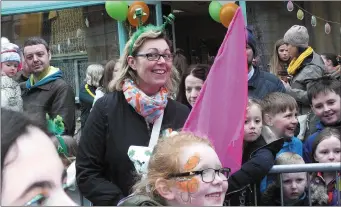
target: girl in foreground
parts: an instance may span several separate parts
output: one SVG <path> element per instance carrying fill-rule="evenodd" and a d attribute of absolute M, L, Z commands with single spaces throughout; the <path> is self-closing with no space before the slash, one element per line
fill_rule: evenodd
<path fill-rule="evenodd" d="M 118 205 L 125 206 L 160 205 L 169 205 L 174 206 L 178 205 L 185 206 L 222 206 L 228 186 L 228 181 L 230 170 L 229 168 L 224 168 L 221 163 L 209 140 L 198 137 L 190 133 L 182 133 L 160 140 L 155 147 L 149 162 L 147 175 L 140 180 L 134 187 L 134 194 L 122 200 Z"/>

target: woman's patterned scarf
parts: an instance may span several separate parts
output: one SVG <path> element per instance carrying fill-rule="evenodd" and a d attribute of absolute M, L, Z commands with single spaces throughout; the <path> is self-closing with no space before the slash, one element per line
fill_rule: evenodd
<path fill-rule="evenodd" d="M 123 83 L 123 91 L 126 99 L 129 104 L 134 108 L 137 113 L 144 117 L 147 122 L 153 124 L 157 118 L 161 115 L 166 107 L 168 101 L 167 99 L 168 95 L 168 91 L 166 88 L 162 87 L 158 93 L 152 96 L 148 96 L 136 86 L 136 84 L 130 79 L 126 79 Z"/>

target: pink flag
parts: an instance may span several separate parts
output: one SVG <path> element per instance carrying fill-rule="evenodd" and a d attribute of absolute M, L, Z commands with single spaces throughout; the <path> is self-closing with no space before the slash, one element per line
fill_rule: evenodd
<path fill-rule="evenodd" d="M 213 144 L 218 155 L 222 163 L 223 167 L 230 167 L 233 173 L 241 168 L 245 115 L 247 100 L 247 73 L 246 36 L 247 33 L 242 13 L 240 8 L 238 8 L 212 66 L 209 74 L 201 90 L 201 92 L 184 126 L 183 131 L 189 131 L 199 136 L 209 138 Z"/>

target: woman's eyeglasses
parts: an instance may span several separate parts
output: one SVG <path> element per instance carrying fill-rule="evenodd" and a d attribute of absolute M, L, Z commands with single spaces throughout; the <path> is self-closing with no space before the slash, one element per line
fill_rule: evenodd
<path fill-rule="evenodd" d="M 165 61 L 172 61 L 173 59 L 173 55 L 171 54 L 164 54 L 152 53 L 148 53 L 146 54 L 137 54 L 134 56 L 141 57 L 145 57 L 150 61 L 157 61 L 161 58 L 159 57 L 163 57 Z"/>
<path fill-rule="evenodd" d="M 218 169 L 206 168 L 208 169 L 197 171 L 193 171 L 181 173 L 173 174 L 169 175 L 168 178 L 186 177 L 188 176 L 201 175 L 202 179 L 202 181 L 206 183 L 210 183 L 214 181 L 215 179 L 215 177 L 218 173 L 218 175 L 223 181 L 227 181 L 229 178 L 231 170 L 230 168 L 224 168 Z"/>

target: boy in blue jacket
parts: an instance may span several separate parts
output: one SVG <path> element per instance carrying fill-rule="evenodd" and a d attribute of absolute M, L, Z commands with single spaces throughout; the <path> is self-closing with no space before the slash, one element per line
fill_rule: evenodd
<path fill-rule="evenodd" d="M 294 136 L 296 127 L 298 123 L 297 116 L 297 110 L 298 108 L 296 100 L 291 96 L 287 94 L 277 92 L 275 93 L 271 93 L 264 97 L 262 103 L 263 113 L 263 117 L 265 128 L 273 132 L 277 136 L 285 139 L 282 149 L 278 152 L 276 156 L 280 155 L 284 152 L 290 152 L 295 153 L 301 156 L 303 155 L 303 144 L 300 139 Z M 267 176 L 262 181 L 260 187 L 260 191 L 263 192 L 267 187 L 274 179 Z"/>
<path fill-rule="evenodd" d="M 298 123 L 297 116 L 297 108 L 298 108 L 296 100 L 292 96 L 283 93 L 275 92 L 276 93 L 271 93 L 264 97 L 262 102 L 263 114 L 263 118 L 265 127 L 272 131 L 277 137 L 283 138 L 286 140 L 283 145 L 282 149 L 278 152 L 277 156 L 284 152 L 292 152 L 298 154 L 302 157 L 303 151 L 303 144 L 298 138 L 294 136 L 296 127 Z"/>
<path fill-rule="evenodd" d="M 325 76 L 314 81 L 314 82 L 307 90 L 309 102 L 311 105 L 312 110 L 319 119 L 319 120 L 316 124 L 317 131 L 306 139 L 304 143 L 304 153 L 303 158 L 306 163 L 312 163 L 311 156 L 312 150 L 312 146 L 317 135 L 326 127 L 330 127 L 341 128 L 341 82 L 329 76 Z"/>

